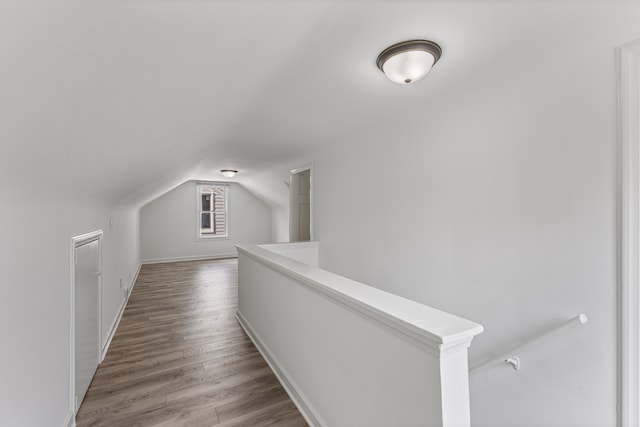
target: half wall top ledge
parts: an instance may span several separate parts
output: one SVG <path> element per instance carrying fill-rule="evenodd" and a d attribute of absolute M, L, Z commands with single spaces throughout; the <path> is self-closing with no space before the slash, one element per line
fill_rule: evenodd
<path fill-rule="evenodd" d="M 279 272 L 295 279 L 299 282 L 341 304 L 389 327 L 414 341 L 421 346 L 443 357 L 449 348 L 469 345 L 473 337 L 483 332 L 483 328 L 480 324 L 390 293 L 318 268 L 318 242 L 302 242 L 264 245 L 237 245 L 238 252 Z"/>
<path fill-rule="evenodd" d="M 448 427 L 470 427 L 470 413 L 467 350 L 474 336 L 484 331 L 481 325 L 320 269 L 317 265 L 319 244 L 314 242 L 260 245 L 238 245 L 238 320 L 264 356 L 310 425 L 315 426 L 387 426 L 392 425 Z"/>

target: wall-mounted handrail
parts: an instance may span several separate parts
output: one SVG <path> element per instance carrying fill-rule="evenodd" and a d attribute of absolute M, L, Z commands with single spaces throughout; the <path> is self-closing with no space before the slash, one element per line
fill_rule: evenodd
<path fill-rule="evenodd" d="M 477 372 L 488 365 L 492 364 L 497 361 L 508 363 L 516 370 L 520 369 L 521 364 L 520 359 L 516 354 L 531 344 L 547 336 L 569 327 L 575 324 L 585 324 L 588 320 L 587 314 L 580 314 L 572 318 L 541 333 L 533 337 L 521 344 L 507 351 L 500 353 L 502 355 L 491 358 L 470 368 L 469 373 L 473 374 Z"/>

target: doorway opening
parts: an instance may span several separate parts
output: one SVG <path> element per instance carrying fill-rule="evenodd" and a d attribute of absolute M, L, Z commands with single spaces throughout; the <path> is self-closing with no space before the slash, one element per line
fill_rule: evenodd
<path fill-rule="evenodd" d="M 290 212 L 289 213 L 289 242 L 309 241 L 313 239 L 313 217 L 312 180 L 312 164 L 292 170 L 290 174 L 289 197 Z"/>
<path fill-rule="evenodd" d="M 640 110 L 640 41 L 636 41 L 617 48 L 618 84 L 618 167 L 619 171 L 618 232 L 618 412 L 618 426 L 637 426 L 640 422 L 640 291 Z"/>
<path fill-rule="evenodd" d="M 103 232 L 100 230 L 71 238 L 70 305 L 70 405 L 71 413 L 75 416 L 80 406 L 97 368 L 101 360 L 101 298 L 102 276 L 102 242 Z"/>

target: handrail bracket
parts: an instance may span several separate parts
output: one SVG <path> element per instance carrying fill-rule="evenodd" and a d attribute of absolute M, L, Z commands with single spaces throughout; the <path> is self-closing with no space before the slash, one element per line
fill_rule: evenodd
<path fill-rule="evenodd" d="M 519 370 L 520 368 L 521 362 L 519 357 L 515 356 L 510 356 L 504 360 L 507 363 L 511 364 L 514 370 Z"/>

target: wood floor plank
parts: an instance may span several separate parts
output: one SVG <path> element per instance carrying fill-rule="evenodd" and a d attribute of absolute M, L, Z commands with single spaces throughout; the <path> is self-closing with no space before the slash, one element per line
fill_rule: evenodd
<path fill-rule="evenodd" d="M 247 413 L 241 416 L 229 419 L 220 423 L 218 427 L 258 427 L 267 426 L 290 427 L 302 427 L 307 425 L 295 406 L 290 400 L 284 400 L 271 406 Z"/>
<path fill-rule="evenodd" d="M 78 427 L 95 426 L 137 426 L 192 427 L 224 425 L 253 426 L 262 425 L 303 426 L 307 425 L 262 357 L 235 319 L 237 307 L 237 260 L 229 259 L 156 264 L 143 266 L 105 360 L 98 369 L 76 418 Z"/>
<path fill-rule="evenodd" d="M 161 392 L 165 393 L 177 389 L 181 385 L 187 386 L 211 379 L 211 375 L 206 374 L 202 363 L 196 363 L 190 365 L 132 380 L 117 382 L 111 381 L 102 383 L 98 381 L 92 388 L 92 393 L 85 398 L 85 403 L 95 406 L 102 406 L 112 404 L 113 398 L 121 400 L 125 394 L 128 399 L 139 395 L 145 396 L 151 393 Z"/>
<path fill-rule="evenodd" d="M 278 387 L 273 390 L 259 390 L 251 396 L 242 399 L 238 399 L 228 403 L 219 405 L 215 408 L 220 422 L 239 418 L 249 413 L 262 410 L 289 399 L 284 389 Z"/>

